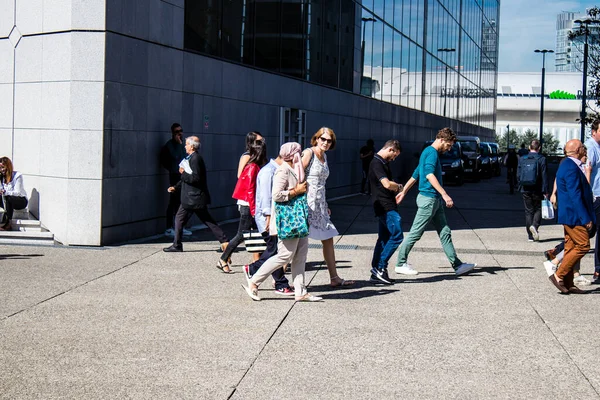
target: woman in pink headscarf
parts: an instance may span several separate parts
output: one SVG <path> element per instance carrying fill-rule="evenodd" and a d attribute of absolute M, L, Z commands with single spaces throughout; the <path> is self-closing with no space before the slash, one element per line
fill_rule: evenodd
<path fill-rule="evenodd" d="M 258 286 L 270 276 L 272 272 L 291 262 L 291 269 L 296 301 L 318 301 L 323 299 L 307 293 L 304 280 L 305 266 L 308 249 L 308 238 L 279 239 L 277 253 L 266 261 L 248 282 L 247 286 L 242 285 L 250 297 L 254 300 L 259 301 Z M 272 198 L 273 202 L 283 203 L 306 193 L 306 183 L 300 155 L 301 151 L 301 145 L 295 142 L 289 142 L 281 146 L 280 155 L 284 162 L 278 167 L 273 178 Z M 277 229 L 274 203 L 273 204 L 269 228 L 271 235 L 277 235 Z"/>

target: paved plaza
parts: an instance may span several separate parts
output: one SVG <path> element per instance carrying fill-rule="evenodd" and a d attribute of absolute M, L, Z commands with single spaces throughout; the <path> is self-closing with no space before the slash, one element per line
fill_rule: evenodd
<path fill-rule="evenodd" d="M 184 253 L 168 254 L 161 251 L 168 241 L 164 237 L 106 248 L 2 246 L 0 253 L 0 399 L 268 399 L 557 398 L 600 399 L 600 288 L 587 286 L 592 295 L 559 295 L 545 275 L 542 252 L 561 240 L 562 226 L 542 225 L 539 243 L 527 242 L 521 196 L 510 195 L 502 177 L 447 188 L 457 207 L 446 211 L 458 253 L 462 260 L 479 264 L 472 274 L 456 278 L 446 260 L 434 230 L 427 231 L 408 259 L 421 274 L 404 278 L 393 273 L 394 254 L 389 275 L 400 279 L 394 286 L 375 286 L 368 282 L 371 257 L 377 226 L 368 196 L 356 195 L 331 202 L 332 217 L 340 233 L 335 246 L 340 276 L 358 281 L 354 287 L 331 290 L 319 243 L 311 241 L 306 276 L 310 292 L 325 298 L 321 303 L 299 303 L 273 293 L 268 280 L 261 287 L 262 302 L 252 302 L 239 285 L 245 281 L 240 267 L 250 259 L 243 250 L 233 254 L 235 275 L 222 274 L 215 266 L 219 255 L 215 239 L 205 230 L 196 231 L 192 243 L 184 243 Z M 401 209 L 404 231 L 408 232 L 416 211 L 414 190 Z M 593 271 L 593 256 L 588 254 L 582 263 L 582 272 L 589 277 Z M 229 236 L 238 228 L 236 223 L 226 225 Z"/>

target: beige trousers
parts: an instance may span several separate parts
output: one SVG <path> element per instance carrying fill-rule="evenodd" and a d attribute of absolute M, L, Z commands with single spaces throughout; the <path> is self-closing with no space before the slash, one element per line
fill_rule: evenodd
<path fill-rule="evenodd" d="M 253 276 L 251 281 L 258 286 L 276 270 L 291 262 L 291 270 L 293 283 L 295 291 L 295 297 L 298 298 L 306 294 L 305 281 L 305 266 L 308 249 L 308 238 L 294 239 L 279 240 L 277 253 L 268 259 Z"/>

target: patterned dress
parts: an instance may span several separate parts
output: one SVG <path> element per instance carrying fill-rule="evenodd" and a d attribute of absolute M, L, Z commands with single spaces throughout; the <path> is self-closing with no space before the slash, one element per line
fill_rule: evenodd
<path fill-rule="evenodd" d="M 309 230 L 309 238 L 317 240 L 324 240 L 329 239 L 339 234 L 337 230 L 331 221 L 327 211 L 328 207 L 326 199 L 326 191 L 325 186 L 329 173 L 326 155 L 324 153 L 324 162 L 321 162 L 315 154 L 313 158 L 312 164 L 306 174 L 307 188 L 307 198 L 309 210 L 308 212 Z"/>

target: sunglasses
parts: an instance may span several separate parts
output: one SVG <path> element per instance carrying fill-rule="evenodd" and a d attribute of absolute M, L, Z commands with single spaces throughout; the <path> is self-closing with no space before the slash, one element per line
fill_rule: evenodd
<path fill-rule="evenodd" d="M 183 133 L 183 129 L 177 129 L 173 131 L 175 132 L 173 133 Z"/>
<path fill-rule="evenodd" d="M 328 139 L 324 138 L 322 136 L 318 138 L 323 142 L 327 142 L 326 143 L 330 144 L 334 141 L 332 139 Z"/>

